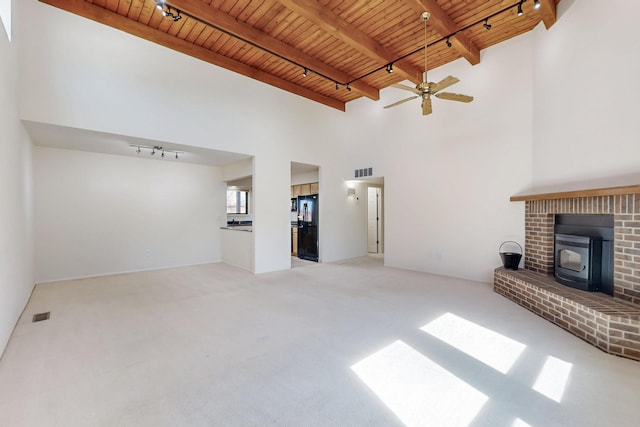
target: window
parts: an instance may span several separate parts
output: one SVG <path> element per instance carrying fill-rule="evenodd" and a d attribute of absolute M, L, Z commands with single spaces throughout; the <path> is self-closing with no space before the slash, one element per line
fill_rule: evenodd
<path fill-rule="evenodd" d="M 0 0 L 0 18 L 3 24 L 9 41 L 11 41 L 11 0 Z"/>
<path fill-rule="evenodd" d="M 227 214 L 248 214 L 249 202 L 249 192 L 247 191 L 227 190 Z"/>

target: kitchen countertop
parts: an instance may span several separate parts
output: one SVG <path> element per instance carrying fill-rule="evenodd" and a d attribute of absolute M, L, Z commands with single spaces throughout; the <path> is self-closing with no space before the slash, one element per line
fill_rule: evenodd
<path fill-rule="evenodd" d="M 237 231 L 252 232 L 252 225 L 230 225 L 221 227 L 219 228 L 221 229 L 233 231 Z"/>

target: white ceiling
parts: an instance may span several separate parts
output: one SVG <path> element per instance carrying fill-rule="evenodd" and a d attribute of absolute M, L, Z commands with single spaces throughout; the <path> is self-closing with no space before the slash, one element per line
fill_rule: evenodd
<path fill-rule="evenodd" d="M 29 121 L 24 121 L 25 127 L 35 145 L 55 148 L 85 151 L 108 154 L 135 157 L 143 157 L 157 159 L 161 161 L 171 161 L 202 164 L 214 166 L 221 166 L 251 157 L 250 155 L 177 144 L 161 141 L 151 140 L 74 128 Z M 168 150 L 173 150 L 183 152 L 177 160 L 173 154 L 163 158 L 158 155 L 151 157 L 149 150 L 143 150 L 139 155 L 131 145 L 150 146 L 160 146 Z"/>
<path fill-rule="evenodd" d="M 307 164 L 294 162 L 291 162 L 291 171 L 292 175 L 302 174 L 305 173 L 314 172 L 319 170 L 319 167 L 316 165 Z"/>

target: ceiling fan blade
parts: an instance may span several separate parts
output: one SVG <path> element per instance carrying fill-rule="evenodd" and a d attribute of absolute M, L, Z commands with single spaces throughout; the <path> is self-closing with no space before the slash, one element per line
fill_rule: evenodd
<path fill-rule="evenodd" d="M 422 113 L 423 115 L 427 115 L 432 113 L 432 102 L 430 98 L 431 97 L 424 97 L 422 103 Z"/>
<path fill-rule="evenodd" d="M 431 92 L 434 93 L 441 90 L 446 88 L 460 81 L 459 80 L 458 78 L 452 76 L 448 76 L 439 82 L 434 85 L 431 86 Z"/>
<path fill-rule="evenodd" d="M 422 92 L 414 87 L 407 86 L 402 84 L 391 84 L 392 87 L 404 90 L 410 91 L 419 95 L 422 93 Z"/>
<path fill-rule="evenodd" d="M 445 92 L 446 93 L 437 93 L 435 96 L 442 99 L 455 101 L 468 103 L 472 101 L 475 99 L 471 96 L 460 94 L 453 93 L 449 93 Z"/>
<path fill-rule="evenodd" d="M 419 97 L 419 95 L 415 95 L 417 96 L 410 97 L 394 103 L 383 107 L 384 108 L 386 109 L 387 108 L 393 107 L 404 103 L 417 98 Z"/>

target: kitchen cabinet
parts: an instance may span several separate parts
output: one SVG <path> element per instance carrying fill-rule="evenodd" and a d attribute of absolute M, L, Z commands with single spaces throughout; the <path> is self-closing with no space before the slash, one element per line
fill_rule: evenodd
<path fill-rule="evenodd" d="M 291 197 L 294 198 L 300 196 L 304 196 L 308 195 L 319 194 L 319 185 L 318 181 L 313 183 L 309 183 L 296 185 L 291 186 Z"/>
<path fill-rule="evenodd" d="M 293 226 L 291 227 L 292 239 L 292 256 L 297 256 L 298 248 L 298 228 L 297 226 Z"/>

